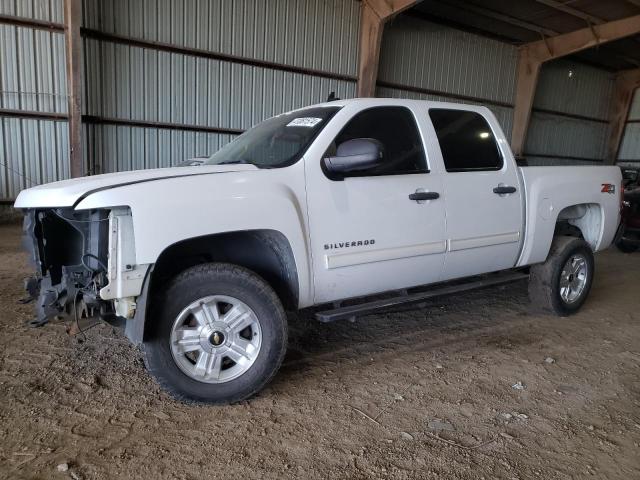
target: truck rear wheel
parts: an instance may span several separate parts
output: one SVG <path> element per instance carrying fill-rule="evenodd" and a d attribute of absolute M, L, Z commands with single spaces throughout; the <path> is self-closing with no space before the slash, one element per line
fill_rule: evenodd
<path fill-rule="evenodd" d="M 594 260 L 593 253 L 590 247 L 584 240 L 574 237 L 556 237 L 552 244 L 548 258 L 544 263 L 531 267 L 529 286 L 529 295 L 534 306 L 560 316 L 568 316 L 578 311 L 586 300 L 592 284 L 594 273 Z"/>
<path fill-rule="evenodd" d="M 213 404 L 227 404 L 244 400 L 261 390 L 276 373 L 282 362 L 287 347 L 287 321 L 282 305 L 272 288 L 261 278 L 247 269 L 235 265 L 214 263 L 195 266 L 185 271 L 175 278 L 165 292 L 164 299 L 152 312 L 153 322 L 149 338 L 143 345 L 145 360 L 148 369 L 162 387 L 178 399 Z"/>

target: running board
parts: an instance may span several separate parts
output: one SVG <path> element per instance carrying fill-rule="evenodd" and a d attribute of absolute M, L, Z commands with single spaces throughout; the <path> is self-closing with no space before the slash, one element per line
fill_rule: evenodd
<path fill-rule="evenodd" d="M 478 280 L 455 285 L 443 286 L 426 291 L 398 296 L 396 297 L 379 300 L 317 312 L 315 316 L 318 321 L 325 323 L 346 319 L 350 319 L 391 307 L 424 301 L 433 298 L 476 289 L 505 284 L 529 278 L 529 274 L 520 272 L 510 272 L 506 274 L 498 274 Z"/>

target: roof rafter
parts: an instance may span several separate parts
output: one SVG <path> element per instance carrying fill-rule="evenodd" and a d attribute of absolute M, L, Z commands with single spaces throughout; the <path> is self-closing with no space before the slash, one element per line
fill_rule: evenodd
<path fill-rule="evenodd" d="M 631 36 L 640 33 L 640 15 L 633 16 L 597 25 L 592 25 L 586 28 L 525 44 L 519 48 L 517 85 L 512 136 L 512 148 L 517 157 L 523 153 L 537 82 L 541 66 L 545 62 L 573 54 L 592 47 Z"/>
<path fill-rule="evenodd" d="M 522 49 L 527 49 L 532 56 L 544 62 L 552 59 L 569 55 L 596 46 L 612 41 L 617 40 L 640 33 L 640 15 L 637 15 L 589 27 L 526 44 L 520 47 Z"/>
<path fill-rule="evenodd" d="M 605 23 L 605 20 L 596 16 L 587 13 L 577 9 L 565 3 L 555 0 L 535 0 L 536 2 L 547 6 L 575 17 L 579 18 L 588 22 L 592 24 L 600 24 Z"/>
<path fill-rule="evenodd" d="M 460 9 L 509 24 L 527 30 L 538 33 L 542 37 L 554 37 L 562 34 L 561 32 L 527 21 L 483 7 L 459 0 L 446 0 L 443 2 Z M 553 8 L 563 6 L 572 11 L 572 15 L 581 18 L 586 21 L 589 26 L 594 25 L 600 25 L 606 22 L 602 19 L 588 14 L 555 0 L 535 0 L 536 2 L 547 5 Z M 613 51 L 609 53 L 614 57 L 631 65 L 636 66 L 640 65 L 639 59 Z"/>
<path fill-rule="evenodd" d="M 575 17 L 583 20 L 590 25 L 594 24 L 597 25 L 606 23 L 606 20 L 578 9 L 569 5 L 570 2 L 563 3 L 563 2 L 555 0 L 535 0 L 536 2 L 550 7 L 556 10 L 561 11 Z M 640 64 L 638 60 L 624 55 L 616 54 L 616 57 L 626 61 L 636 66 Z M 640 6 L 640 0 L 637 0 L 637 5 Z M 636 41 L 640 43 L 640 40 Z"/>
<path fill-rule="evenodd" d="M 506 14 L 484 7 L 482 7 L 459 0 L 446 0 L 442 2 L 463 10 L 500 21 L 508 24 L 539 33 L 540 35 L 553 36 L 557 35 L 559 32 Z"/>

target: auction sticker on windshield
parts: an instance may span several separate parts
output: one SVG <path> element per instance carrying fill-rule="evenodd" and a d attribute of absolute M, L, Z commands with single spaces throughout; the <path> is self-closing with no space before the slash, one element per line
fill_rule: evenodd
<path fill-rule="evenodd" d="M 318 123 L 322 122 L 322 118 L 308 117 L 303 117 L 299 118 L 296 118 L 286 125 L 289 127 L 315 127 Z"/>

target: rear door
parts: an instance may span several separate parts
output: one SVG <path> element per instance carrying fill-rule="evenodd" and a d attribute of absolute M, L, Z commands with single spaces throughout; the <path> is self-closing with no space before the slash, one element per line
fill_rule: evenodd
<path fill-rule="evenodd" d="M 443 182 L 447 220 L 446 233 L 448 245 L 443 274 L 444 280 L 511 268 L 517 263 L 523 226 L 522 197 L 514 159 L 495 118 L 491 115 L 469 110 L 444 108 L 429 108 L 429 116 L 435 130 L 444 167 Z"/>

